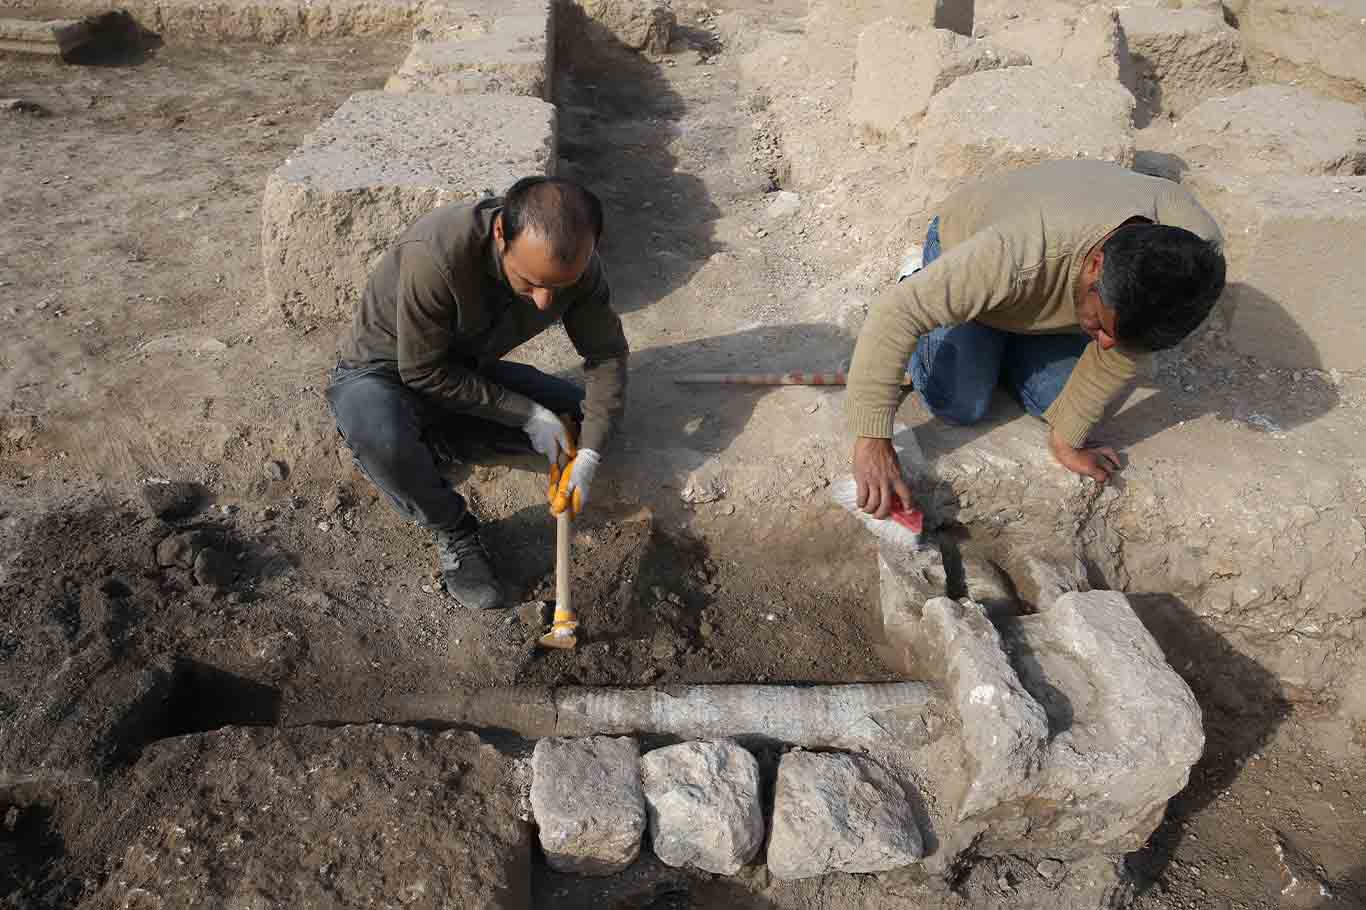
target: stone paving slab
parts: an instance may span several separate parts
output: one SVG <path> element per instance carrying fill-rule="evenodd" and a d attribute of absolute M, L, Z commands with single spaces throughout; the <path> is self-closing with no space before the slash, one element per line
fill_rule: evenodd
<path fill-rule="evenodd" d="M 509 94 L 551 99 L 553 80 L 551 17 L 518 16 L 498 20 L 492 31 L 484 36 L 461 40 L 415 42 L 408 56 L 398 70 L 386 83 L 385 90 L 396 93 L 421 92 L 436 94 Z"/>
<path fill-rule="evenodd" d="M 555 161 L 556 125 L 555 107 L 539 99 L 501 95 L 447 96 L 415 93 L 362 92 L 353 96 L 270 176 L 264 196 L 262 244 L 269 306 L 280 309 L 293 321 L 309 324 L 349 319 L 375 261 L 408 225 L 439 205 L 500 194 L 522 176 L 549 173 Z"/>

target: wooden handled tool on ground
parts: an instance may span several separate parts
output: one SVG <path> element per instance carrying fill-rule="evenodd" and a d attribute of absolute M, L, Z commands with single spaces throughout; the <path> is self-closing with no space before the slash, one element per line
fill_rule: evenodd
<path fill-rule="evenodd" d="M 675 383 L 688 384 L 723 384 L 773 386 L 791 385 L 804 386 L 843 386 L 847 384 L 847 373 L 842 371 L 830 372 L 810 372 L 795 371 L 784 373 L 686 373 L 673 376 Z M 906 373 L 902 380 L 902 386 L 913 386 L 910 375 Z"/>
<path fill-rule="evenodd" d="M 551 630 L 542 636 L 539 643 L 546 648 L 572 649 L 577 645 L 576 631 L 578 624 L 571 597 L 570 586 L 571 567 L 570 563 L 571 509 L 567 508 L 556 516 L 556 599 Z"/>
<path fill-rule="evenodd" d="M 573 505 L 565 491 L 572 462 L 552 465 L 547 497 L 556 518 L 556 598 L 551 629 L 539 639 L 539 644 L 544 647 L 563 649 L 573 649 L 577 643 L 576 631 L 578 624 L 577 617 L 573 607 L 570 586 L 571 571 L 570 556 Z"/>

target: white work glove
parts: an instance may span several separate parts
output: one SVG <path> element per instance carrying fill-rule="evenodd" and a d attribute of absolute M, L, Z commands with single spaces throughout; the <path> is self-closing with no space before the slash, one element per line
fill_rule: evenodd
<path fill-rule="evenodd" d="M 552 466 L 548 497 L 552 514 L 558 515 L 567 508 L 571 508 L 571 514 L 577 516 L 588 502 L 590 488 L 601 459 L 599 453 L 590 449 L 579 449 L 577 453 L 562 470 Z"/>
<path fill-rule="evenodd" d="M 533 402 L 533 411 L 522 427 L 529 437 L 535 450 L 547 458 L 552 466 L 558 464 L 562 452 L 567 457 L 572 453 L 573 447 L 569 431 L 562 420 L 550 410 Z"/>

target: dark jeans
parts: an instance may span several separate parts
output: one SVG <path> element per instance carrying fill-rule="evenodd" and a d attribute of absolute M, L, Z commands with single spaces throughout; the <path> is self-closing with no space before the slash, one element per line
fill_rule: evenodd
<path fill-rule="evenodd" d="M 949 422 L 963 425 L 977 423 L 987 414 L 994 388 L 1002 382 L 1030 414 L 1040 418 L 1061 392 L 1090 339 L 1082 334 L 1051 334 L 1029 335 L 1009 333 L 974 321 L 935 329 L 920 338 L 908 364 L 913 382 L 933 414 Z M 941 254 L 937 216 L 928 228 L 923 257 L 925 267 Z"/>
<path fill-rule="evenodd" d="M 467 514 L 465 499 L 453 490 L 440 471 L 440 464 L 491 454 L 526 454 L 534 451 L 522 429 L 447 411 L 406 386 L 394 369 L 380 365 L 350 369 L 336 367 L 326 392 L 327 403 L 358 467 L 404 517 L 430 529 L 453 529 Z M 490 380 L 537 402 L 556 413 L 581 418 L 582 388 L 526 365 L 499 361 L 481 372 Z"/>

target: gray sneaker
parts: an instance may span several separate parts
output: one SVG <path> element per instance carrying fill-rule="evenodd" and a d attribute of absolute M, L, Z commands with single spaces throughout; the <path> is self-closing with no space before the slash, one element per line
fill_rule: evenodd
<path fill-rule="evenodd" d="M 478 535 L 479 522 L 472 515 L 468 514 L 456 529 L 436 532 L 435 536 L 443 580 L 448 594 L 461 606 L 472 609 L 493 609 L 503 605 L 502 593 L 487 552 Z"/>

